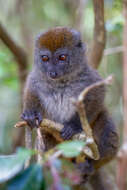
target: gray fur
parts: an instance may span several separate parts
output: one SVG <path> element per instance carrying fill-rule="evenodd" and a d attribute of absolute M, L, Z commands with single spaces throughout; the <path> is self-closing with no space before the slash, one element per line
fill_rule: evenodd
<path fill-rule="evenodd" d="M 95 71 L 93 75 L 93 69 L 92 69 L 84 63 L 84 66 L 81 73 L 81 70 L 76 77 L 72 77 L 72 79 L 68 78 L 70 79 L 63 81 L 60 82 L 59 80 L 57 81 L 52 80 L 50 81 L 44 78 L 43 79 L 43 74 L 39 71 L 33 69 L 33 71 L 29 76 L 27 83 L 27 86 L 29 86 L 29 88 L 35 92 L 35 88 L 40 90 L 36 90 L 37 95 L 40 101 L 43 111 L 44 117 L 48 118 L 55 121 L 62 123 L 69 120 L 75 113 L 76 111 L 75 107 L 72 103 L 70 99 L 73 97 L 73 98 L 77 98 L 81 91 L 83 91 L 85 87 L 97 81 L 101 80 L 100 76 Z M 96 90 L 88 97 L 92 100 L 98 102 L 98 99 L 96 99 Z M 102 88 L 102 94 L 101 92 L 99 101 L 103 104 L 104 96 L 104 88 Z"/>
<path fill-rule="evenodd" d="M 51 119 L 58 122 L 64 122 L 70 120 L 76 112 L 75 107 L 70 100 L 70 98 L 77 98 L 80 93 L 84 90 L 84 88 L 102 79 L 95 70 L 88 66 L 85 54 L 85 45 L 81 40 L 80 33 L 73 30 L 69 29 L 73 36 L 72 43 L 73 45 L 71 49 L 65 46 L 58 49 L 54 52 L 50 51 L 44 47 L 41 48 L 37 46 L 37 42 L 41 36 L 40 34 L 36 43 L 35 52 L 35 60 L 33 68 L 31 73 L 28 78 L 26 88 L 26 92 L 30 91 L 31 97 L 33 96 L 34 101 L 33 105 L 28 105 L 28 101 L 25 101 L 24 110 L 29 107 L 35 107 L 35 110 L 38 109 L 35 105 L 36 103 L 38 106 L 38 101 L 40 102 L 41 108 L 43 111 L 43 117 Z M 102 107 L 104 100 L 105 88 L 102 86 L 96 89 L 95 89 L 89 93 L 85 100 L 86 110 L 89 122 L 95 118 L 96 114 Z M 47 76 L 49 71 L 53 71 L 57 72 L 59 76 L 58 79 L 53 80 Z M 68 54 L 68 59 L 63 63 L 59 63 L 58 56 L 62 54 Z M 42 62 L 41 57 L 43 55 L 48 55 L 50 61 L 47 63 Z M 26 96 L 25 99 L 29 99 Z M 42 35 L 43 36 L 44 32 Z"/>

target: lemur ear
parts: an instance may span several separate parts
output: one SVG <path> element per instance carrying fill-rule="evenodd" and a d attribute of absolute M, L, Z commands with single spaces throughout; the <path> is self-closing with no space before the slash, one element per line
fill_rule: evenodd
<path fill-rule="evenodd" d="M 81 40 L 81 36 L 80 32 L 74 29 L 71 29 L 72 34 L 75 41 L 76 42 L 82 41 Z"/>
<path fill-rule="evenodd" d="M 85 52 L 86 50 L 86 45 L 82 42 L 81 33 L 78 31 L 74 29 L 71 29 L 72 34 L 73 36 L 73 40 L 76 47 L 83 48 L 84 50 Z"/>

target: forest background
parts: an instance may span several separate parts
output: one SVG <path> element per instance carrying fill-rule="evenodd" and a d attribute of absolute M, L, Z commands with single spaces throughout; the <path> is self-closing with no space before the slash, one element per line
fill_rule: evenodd
<path fill-rule="evenodd" d="M 80 31 L 86 44 L 88 56 L 93 41 L 94 31 L 94 16 L 93 3 L 92 1 L 84 0 L 76 1 L 78 0 L 37 0 L 39 1 L 31 0 L 28 1 L 22 0 L 0 0 L 0 154 L 8 154 L 14 152 L 17 146 L 24 145 L 23 130 L 16 130 L 13 126 L 20 118 L 22 106 L 22 99 L 23 89 L 26 77 L 31 68 L 33 61 L 34 40 L 37 34 L 49 28 L 57 26 L 67 26 L 76 28 Z M 98 70 L 101 76 L 105 78 L 111 74 L 114 74 L 115 79 L 114 80 L 113 85 L 107 88 L 106 103 L 115 122 L 120 136 L 120 142 L 122 145 L 123 131 L 123 92 L 122 88 L 123 84 L 123 35 L 124 17 L 122 13 L 123 8 L 121 0 L 105 0 L 104 17 L 105 15 L 106 42 L 103 56 L 99 65 Z M 111 172 L 114 173 L 114 167 L 111 167 Z M 4 32 L 4 36 L 2 36 Z"/>

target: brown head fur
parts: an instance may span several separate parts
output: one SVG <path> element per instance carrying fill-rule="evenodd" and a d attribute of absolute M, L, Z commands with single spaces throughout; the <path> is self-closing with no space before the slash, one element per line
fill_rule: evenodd
<path fill-rule="evenodd" d="M 42 48 L 43 48 L 43 47 L 48 49 L 53 52 L 57 50 L 59 48 L 67 46 L 67 47 L 71 47 L 73 46 L 73 42 L 72 37 L 73 39 L 73 33 L 72 35 L 71 29 L 69 29 L 65 27 L 57 27 L 55 28 L 50 30 L 44 33 L 42 34 L 44 35 L 40 35 L 38 42 L 39 47 Z"/>

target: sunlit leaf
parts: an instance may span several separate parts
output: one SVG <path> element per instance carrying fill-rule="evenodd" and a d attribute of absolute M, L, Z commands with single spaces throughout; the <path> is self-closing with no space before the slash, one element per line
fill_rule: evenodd
<path fill-rule="evenodd" d="M 79 155 L 85 145 L 85 142 L 81 141 L 74 140 L 76 141 L 71 141 L 65 142 L 61 144 L 60 144 L 56 147 L 58 147 L 58 149 L 62 150 L 64 156 L 69 157 L 75 157 Z"/>

